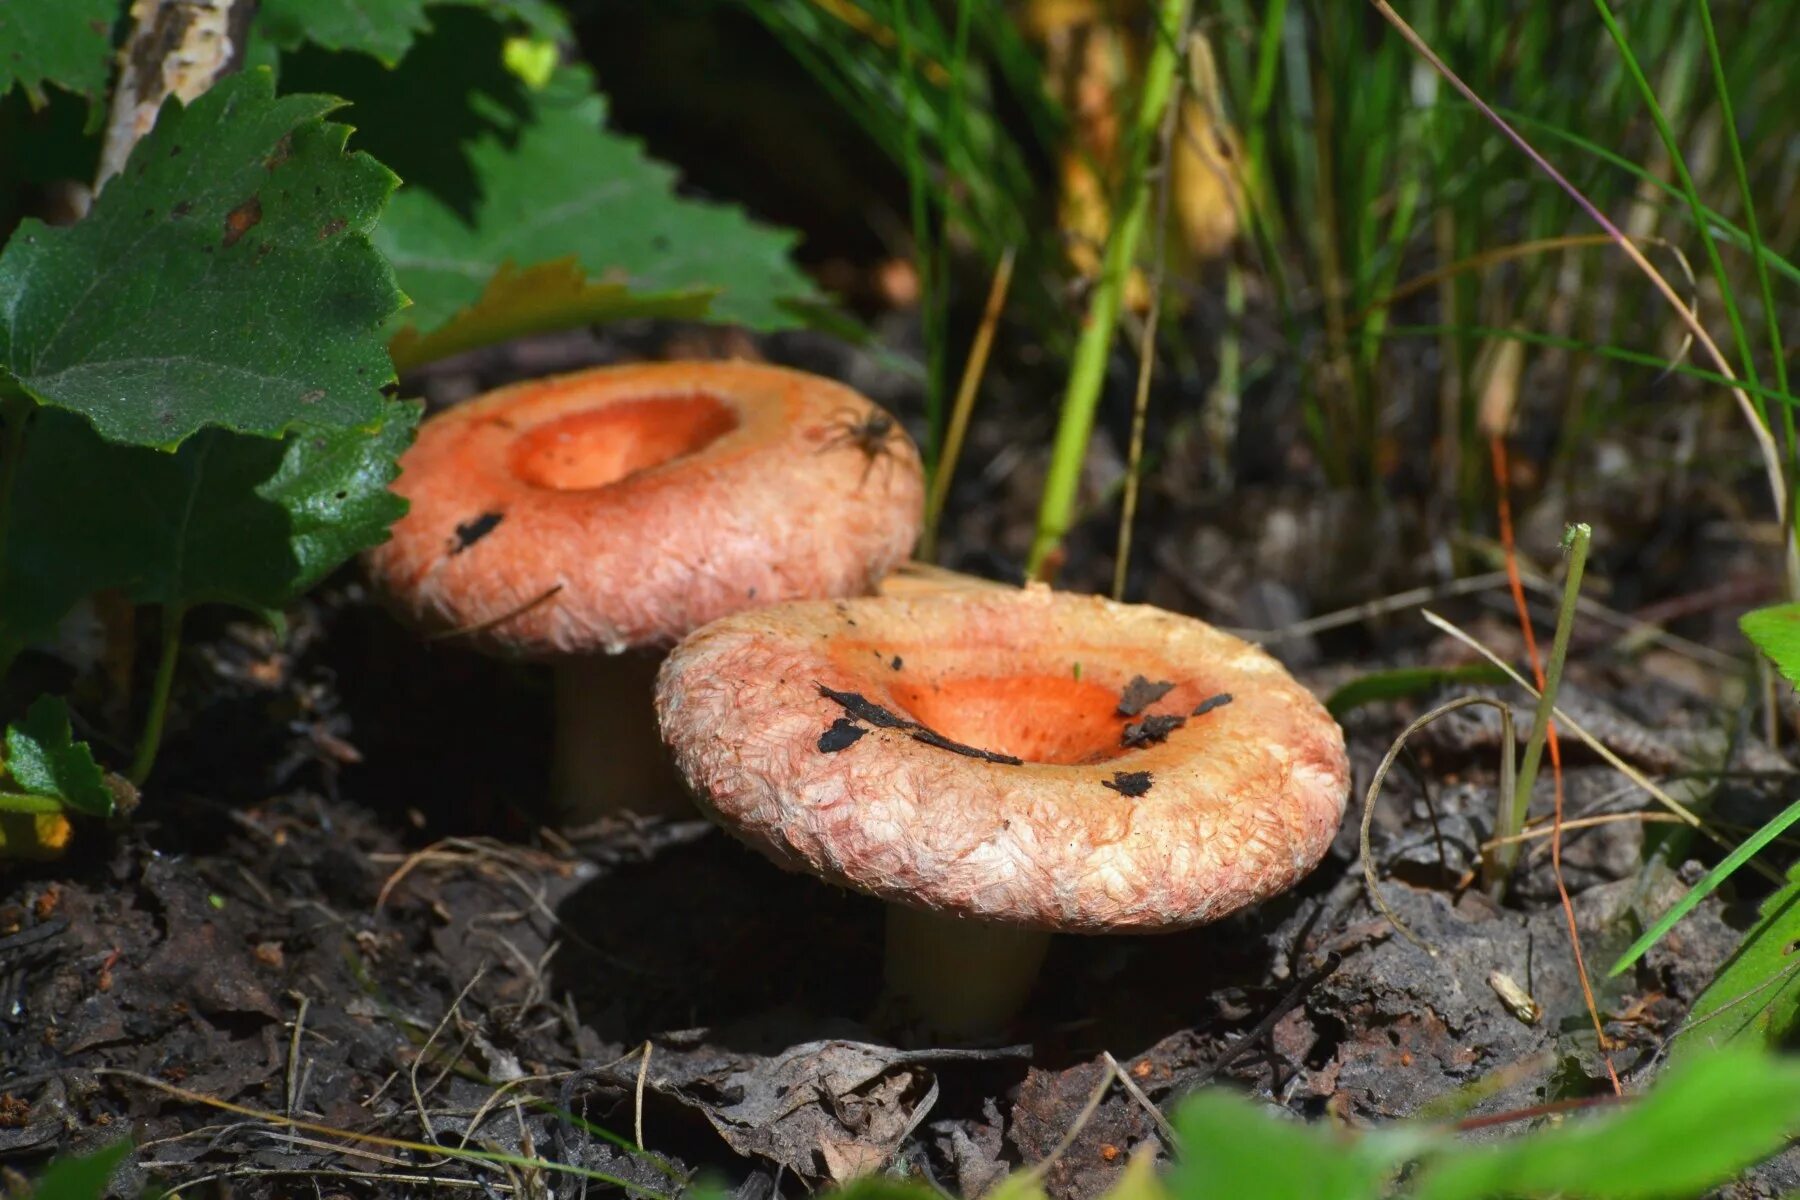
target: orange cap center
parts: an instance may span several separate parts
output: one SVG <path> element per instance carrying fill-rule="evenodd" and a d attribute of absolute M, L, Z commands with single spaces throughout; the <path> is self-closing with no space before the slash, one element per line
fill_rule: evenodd
<path fill-rule="evenodd" d="M 633 399 L 591 411 L 570 414 L 531 428 L 514 442 L 510 452 L 511 473 L 528 484 L 554 490 L 592 489 L 614 484 L 633 475 L 695 453 L 737 427 L 737 417 L 728 406 L 709 395 L 694 395 Z"/>
<path fill-rule="evenodd" d="M 1017 674 L 1004 676 L 956 677 L 925 685 L 896 681 L 887 686 L 891 695 L 915 720 L 952 740 L 1033 763 L 1075 764 L 1105 761 L 1127 752 L 1120 739 L 1123 719 L 1116 714 L 1119 690 L 1062 675 Z"/>

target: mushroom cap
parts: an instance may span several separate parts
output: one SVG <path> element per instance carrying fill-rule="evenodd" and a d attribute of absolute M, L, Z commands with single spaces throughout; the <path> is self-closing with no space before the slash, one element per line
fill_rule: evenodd
<path fill-rule="evenodd" d="M 1317 700 L 1262 650 L 1189 617 L 1039 588 L 799 603 L 727 617 L 698 631 L 673 650 L 658 675 L 657 704 L 664 739 L 702 807 L 725 828 L 781 865 L 892 901 L 974 918 L 1073 932 L 1164 931 L 1210 921 L 1287 889 L 1325 854 L 1342 819 L 1350 780 L 1342 732 Z"/>
<path fill-rule="evenodd" d="M 667 645 L 703 623 L 744 608 L 799 598 L 863 594 L 912 547 L 921 526 L 922 484 L 918 452 L 896 420 L 849 387 L 805 373 L 755 363 L 642 363 L 591 370 L 504 387 L 432 417 L 404 456 L 394 489 L 411 503 L 389 540 L 365 556 L 371 577 L 403 614 L 425 628 L 460 630 L 489 650 L 532 657 Z"/>

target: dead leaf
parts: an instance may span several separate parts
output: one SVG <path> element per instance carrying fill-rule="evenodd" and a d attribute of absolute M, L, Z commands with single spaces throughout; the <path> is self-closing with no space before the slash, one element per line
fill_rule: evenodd
<path fill-rule="evenodd" d="M 655 1048 L 646 1087 L 702 1114 L 733 1150 L 787 1168 L 809 1181 L 841 1183 L 885 1166 L 937 1103 L 938 1079 L 929 1064 L 950 1060 L 986 1060 L 1016 1052 L 940 1050 L 908 1051 L 857 1041 L 830 1039 L 801 1043 L 767 1057 L 703 1047 L 690 1051 Z M 610 1081 L 621 1086 L 635 1083 L 635 1071 L 620 1067 L 607 1073 Z"/>

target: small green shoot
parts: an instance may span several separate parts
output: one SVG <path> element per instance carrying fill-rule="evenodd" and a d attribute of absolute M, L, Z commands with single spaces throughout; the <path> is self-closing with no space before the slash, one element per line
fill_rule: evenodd
<path fill-rule="evenodd" d="M 32 704 L 23 720 L 7 726 L 4 737 L 5 755 L 1 766 L 12 787 L 0 792 L 0 811 L 40 813 L 53 810 L 44 803 L 104 820 L 113 814 L 114 798 L 86 744 L 73 739 L 68 709 L 60 698 L 41 696 Z"/>

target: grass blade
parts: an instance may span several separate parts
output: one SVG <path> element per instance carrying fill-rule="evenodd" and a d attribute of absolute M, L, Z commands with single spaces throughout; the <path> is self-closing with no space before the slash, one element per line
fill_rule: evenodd
<path fill-rule="evenodd" d="M 1148 190 L 1145 185 L 1149 154 L 1165 108 L 1173 102 L 1176 71 L 1190 0 L 1162 0 L 1158 13 L 1158 29 L 1144 74 L 1144 85 L 1134 123 L 1118 219 L 1108 240 L 1101 278 L 1089 308 L 1072 364 L 1027 565 L 1027 577 L 1041 578 L 1052 553 L 1058 549 L 1073 517 L 1081 467 L 1090 441 L 1115 329 L 1148 215 Z"/>
<path fill-rule="evenodd" d="M 1675 925 L 1760 850 L 1800 820 L 1800 802 L 1796 802 L 1784 810 L 1736 848 L 1690 890 L 1621 955 L 1608 972 L 1609 976 L 1617 976 L 1632 966 Z"/>

